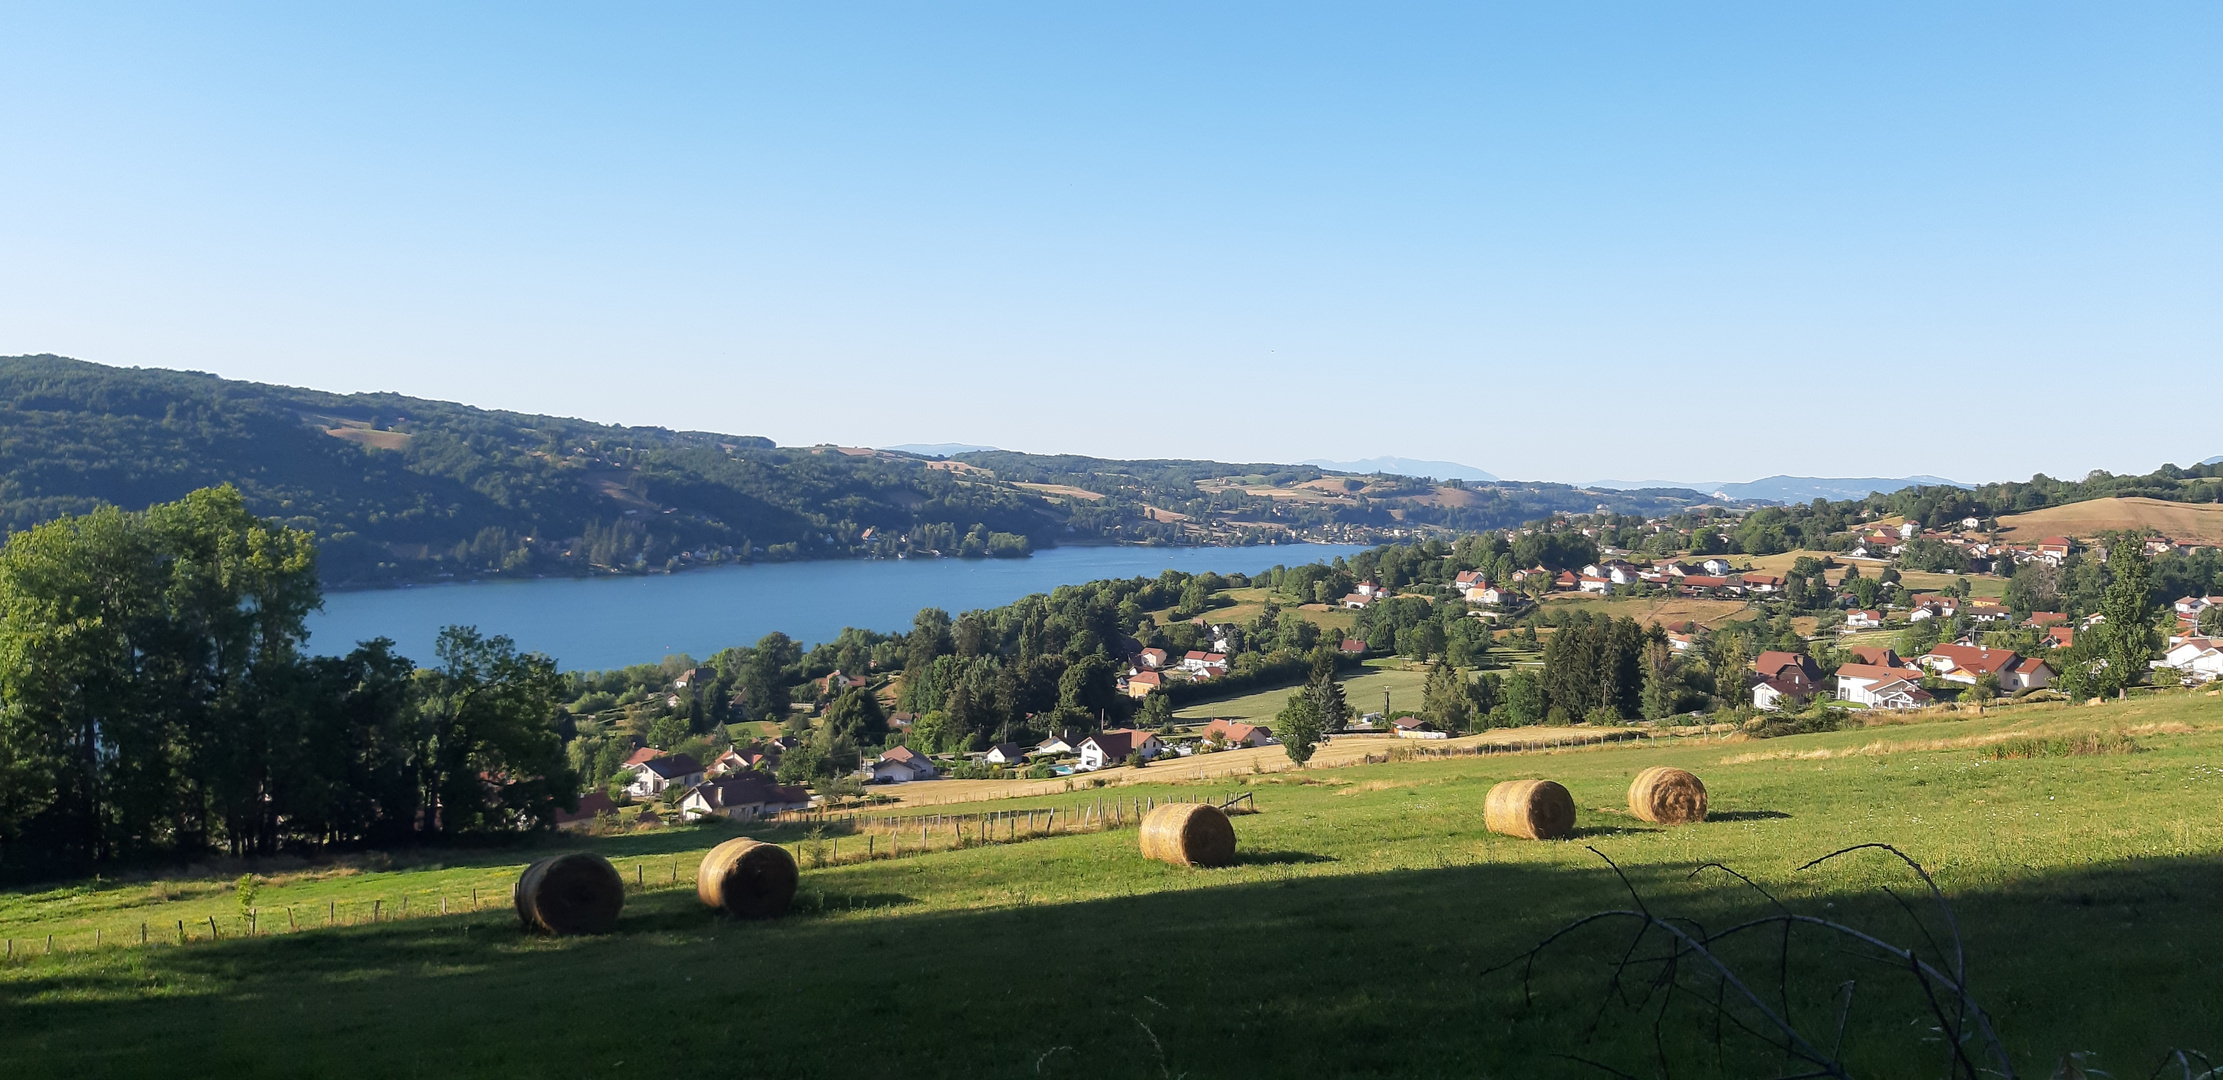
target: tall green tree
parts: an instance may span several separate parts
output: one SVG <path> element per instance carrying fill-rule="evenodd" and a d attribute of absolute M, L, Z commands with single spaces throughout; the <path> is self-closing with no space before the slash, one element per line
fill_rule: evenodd
<path fill-rule="evenodd" d="M 426 835 L 455 836 L 552 826 L 555 810 L 576 808 L 576 780 L 552 722 L 559 679 L 553 661 L 543 654 L 519 652 L 507 636 L 484 636 L 473 627 L 449 626 L 442 630 L 434 646 L 438 664 L 415 674 L 421 702 L 416 726 L 418 778 L 424 806 L 422 830 Z"/>
<path fill-rule="evenodd" d="M 2144 676 L 2154 652 L 2157 635 L 2153 627 L 2157 611 L 2150 595 L 2150 566 L 2139 537 L 2118 537 L 2109 549 L 2107 565 L 2112 574 L 2099 607 L 2104 620 L 2093 628 L 2097 646 L 2096 658 L 2105 662 L 2094 673 L 2095 692 L 2101 696 L 2111 694 L 2121 697 Z"/>
<path fill-rule="evenodd" d="M 1273 732 L 1290 759 L 1302 768 L 1313 755 L 1324 731 L 1316 700 L 1311 693 L 1301 690 L 1290 695 L 1282 709 L 1277 713 L 1273 725 Z"/>

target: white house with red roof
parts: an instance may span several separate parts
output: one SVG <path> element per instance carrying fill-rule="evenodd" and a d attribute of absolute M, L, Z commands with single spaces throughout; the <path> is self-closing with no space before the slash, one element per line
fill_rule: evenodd
<path fill-rule="evenodd" d="M 1855 609 L 1847 613 L 1844 625 L 1847 630 L 1864 630 L 1881 628 L 1885 621 L 1882 611 L 1871 609 Z"/>
<path fill-rule="evenodd" d="M 1985 674 L 1993 674 L 2002 690 L 2009 692 L 2046 687 L 2053 680 L 2054 672 L 2044 661 L 2022 657 L 2012 650 L 1992 649 L 1970 645 L 1937 645 L 1929 652 L 1916 659 L 1916 663 L 1938 678 L 1973 685 Z"/>

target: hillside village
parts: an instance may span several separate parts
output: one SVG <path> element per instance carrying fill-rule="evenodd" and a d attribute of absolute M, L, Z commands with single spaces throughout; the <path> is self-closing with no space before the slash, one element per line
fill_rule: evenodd
<path fill-rule="evenodd" d="M 2158 582 L 2193 579 L 2211 587 L 2155 607 L 2155 647 L 2140 682 L 2198 684 L 2223 678 L 2223 594 L 2215 588 L 2218 545 L 2151 534 L 2015 538 L 1988 520 L 1965 516 L 1931 528 L 1909 517 L 1854 523 L 1815 546 L 1759 554 L 1700 551 L 1737 547 L 1747 514 L 1698 518 L 1560 517 L 1514 529 L 1379 548 L 1347 563 L 1276 569 L 1254 578 L 1168 575 L 1161 611 L 1128 614 L 1120 662 L 1093 674 L 1108 695 L 1084 711 L 1068 676 L 1058 717 L 1042 711 L 952 742 L 941 701 L 922 691 L 926 672 L 900 670 L 901 634 L 837 656 L 845 665 L 815 678 L 785 733 L 739 741 L 704 759 L 642 746 L 567 824 L 610 818 L 621 802 L 660 803 L 665 816 L 754 818 L 941 779 L 1084 780 L 1098 773 L 1237 748 L 1279 745 L 1272 725 L 1216 715 L 1213 702 L 1289 692 L 1305 656 L 1329 657 L 1348 674 L 1451 669 L 1469 700 L 1438 709 L 1436 683 L 1420 708 L 1353 710 L 1331 724 L 1324 738 L 1442 739 L 1484 727 L 1541 723 L 1766 723 L 1766 717 L 1801 714 L 1809 726 L 1846 714 L 2088 693 L 2109 662 L 2079 642 L 2107 620 L 2104 599 L 2115 545 L 2130 543 Z M 1522 705 L 1519 683 L 1557 684 L 1551 639 L 1589 619 L 1631 622 L 1662 646 L 1670 706 L 1585 709 Z M 784 764 L 840 700 L 882 715 L 852 764 L 816 779 Z M 671 679 L 670 700 L 719 676 L 706 665 Z"/>

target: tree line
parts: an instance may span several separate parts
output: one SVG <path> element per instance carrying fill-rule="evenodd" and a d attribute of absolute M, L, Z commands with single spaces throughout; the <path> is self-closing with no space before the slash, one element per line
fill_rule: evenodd
<path fill-rule="evenodd" d="M 256 855 L 304 845 L 383 844 L 513 832 L 547 826 L 558 809 L 577 805 L 553 701 L 560 681 L 552 660 L 458 626 L 441 633 L 433 666 L 420 668 L 379 639 L 337 658 L 306 655 L 304 618 L 321 604 L 314 543 L 307 530 L 256 518 L 228 485 L 133 513 L 107 507 L 18 531 L 0 550 L 0 860 L 11 868 L 64 867 L 216 851 Z"/>

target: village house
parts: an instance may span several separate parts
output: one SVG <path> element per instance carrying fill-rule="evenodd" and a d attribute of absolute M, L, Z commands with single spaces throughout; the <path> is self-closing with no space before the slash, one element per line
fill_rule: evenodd
<path fill-rule="evenodd" d="M 1750 591 L 1763 594 L 1774 594 L 1780 592 L 1784 585 L 1784 578 L 1778 575 L 1748 572 L 1741 575 L 1741 584 Z"/>
<path fill-rule="evenodd" d="M 1181 664 L 1182 669 L 1199 679 L 1206 679 L 1226 674 L 1227 670 L 1227 659 L 1225 655 L 1217 652 L 1190 651 L 1185 654 Z"/>
<path fill-rule="evenodd" d="M 1884 625 L 1885 620 L 1882 611 L 1870 609 L 1855 609 L 1847 612 L 1844 627 L 1849 630 L 1860 630 L 1877 629 Z"/>
<path fill-rule="evenodd" d="M 625 760 L 621 766 L 621 770 L 629 770 L 657 757 L 664 756 L 665 751 L 654 747 L 644 746 L 636 749 Z"/>
<path fill-rule="evenodd" d="M 671 685 L 673 690 L 682 690 L 705 683 L 713 679 L 715 674 L 713 670 L 707 667 L 698 666 L 681 673 L 674 679 Z"/>
<path fill-rule="evenodd" d="M 1074 767 L 1080 771 L 1093 771 L 1123 763 L 1131 753 L 1139 752 L 1146 761 L 1161 755 L 1165 749 L 1164 744 L 1152 733 L 1130 729 L 1116 729 L 1084 738 L 1078 746 L 1079 761 Z"/>
<path fill-rule="evenodd" d="M 1397 736 L 1402 739 L 1438 740 L 1449 738 L 1447 733 L 1437 730 L 1434 724 L 1418 716 L 1407 715 L 1398 717 L 1392 722 Z"/>
<path fill-rule="evenodd" d="M 1954 618 L 1961 608 L 1958 598 L 1941 594 L 1926 594 L 1913 598 L 1913 605 L 1909 614 L 1910 621 L 1923 621 L 1933 618 Z"/>
<path fill-rule="evenodd" d="M 1164 649 L 1153 647 L 1141 649 L 1134 658 L 1132 666 L 1138 670 L 1155 672 L 1164 669 L 1168 660 L 1168 653 Z"/>
<path fill-rule="evenodd" d="M 1369 650 L 1367 644 L 1363 639 L 1355 638 L 1344 638 L 1339 642 L 1338 651 L 1346 655 L 1362 655 Z"/>
<path fill-rule="evenodd" d="M 2037 556 L 2057 565 L 2066 560 L 2072 549 L 2071 539 L 2056 536 L 2041 539 L 2036 546 L 2035 552 Z"/>
<path fill-rule="evenodd" d="M 1141 699 L 1164 685 L 1164 677 L 1156 670 L 1139 671 L 1125 678 L 1125 693 L 1131 698 Z"/>
<path fill-rule="evenodd" d="M 1016 765 L 1024 763 L 1026 752 L 1019 744 L 1010 742 L 996 744 L 986 753 L 984 760 L 990 764 L 1001 765 Z"/>
<path fill-rule="evenodd" d="M 817 681 L 817 685 L 821 692 L 827 696 L 837 695 L 845 690 L 864 688 L 869 681 L 862 677 L 851 677 L 838 669 Z"/>
<path fill-rule="evenodd" d="M 1912 668 L 1876 666 L 1865 664 L 1844 664 L 1836 672 L 1836 698 L 1869 708 L 1888 709 L 1907 709 L 1929 704 L 1934 697 L 1919 686 L 1921 672 Z"/>
<path fill-rule="evenodd" d="M 1996 601 L 1972 598 L 1966 602 L 1964 609 L 1971 619 L 1978 622 L 1999 622 L 2011 619 L 2011 610 L 2005 605 Z"/>
<path fill-rule="evenodd" d="M 1785 651 L 1769 650 L 1761 653 L 1754 663 L 1756 680 L 1751 689 L 1754 707 L 1769 711 L 1779 709 L 1785 701 L 1794 704 L 1804 703 L 1817 692 L 1821 678 L 1820 670 L 1810 657 Z"/>
<path fill-rule="evenodd" d="M 1064 739 L 1053 735 L 1040 742 L 1029 752 L 1031 756 L 1057 756 L 1072 753 L 1074 748 Z"/>
<path fill-rule="evenodd" d="M 704 779 L 704 767 L 688 754 L 660 754 L 642 762 L 634 768 L 626 789 L 634 798 L 653 798 L 659 796 L 668 788 L 676 785 L 683 789 L 699 784 Z"/>
<path fill-rule="evenodd" d="M 939 773 L 928 758 L 903 746 L 896 746 L 882 753 L 870 766 L 870 783 L 901 783 L 935 779 Z"/>
<path fill-rule="evenodd" d="M 570 830 L 583 829 L 592 825 L 605 813 L 615 814 L 618 810 L 615 803 L 604 791 L 594 791 L 581 796 L 576 811 L 556 811 L 555 823 L 558 830 Z"/>
<path fill-rule="evenodd" d="M 1994 674 L 2001 690 L 2008 693 L 2041 688 L 2050 684 L 2054 674 L 2051 668 L 2041 660 L 2022 657 L 2010 650 L 1992 649 L 1969 645 L 1935 645 L 1931 651 L 1916 659 L 1916 663 L 1937 678 L 1972 685 L 1986 674 Z"/>
<path fill-rule="evenodd" d="M 1201 733 L 1205 742 L 1217 742 L 1233 747 L 1250 747 L 1272 745 L 1274 741 L 1268 728 L 1215 717 Z"/>
<path fill-rule="evenodd" d="M 1610 594 L 1613 583 L 1608 577 L 1585 575 L 1579 576 L 1578 587 L 1580 591 L 1602 595 Z"/>
<path fill-rule="evenodd" d="M 2075 639 L 2076 630 L 2073 626 L 2057 625 L 2046 628 L 2046 637 L 2050 648 L 2063 649 L 2072 647 Z"/>
<path fill-rule="evenodd" d="M 2156 668 L 2165 666 L 2176 669 L 2189 682 L 2209 682 L 2223 676 L 2223 641 L 2202 637 L 2185 639 L 2169 648 L 2161 660 L 2154 662 Z"/>
<path fill-rule="evenodd" d="M 780 785 L 762 774 L 751 773 L 707 781 L 691 790 L 680 805 L 683 820 L 692 821 L 714 816 L 743 821 L 752 820 L 790 810 L 804 809 L 810 805 L 810 795 L 805 787 Z"/>
<path fill-rule="evenodd" d="M 2071 621 L 2064 613 L 2056 612 L 2033 612 L 2021 625 L 2027 628 L 2037 628 L 2041 629 L 2049 626 L 2064 625 Z"/>

